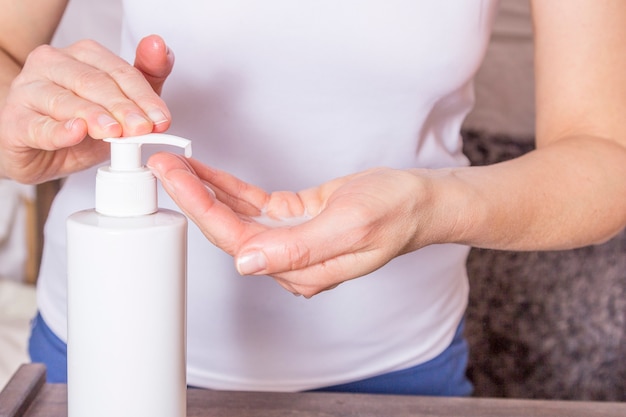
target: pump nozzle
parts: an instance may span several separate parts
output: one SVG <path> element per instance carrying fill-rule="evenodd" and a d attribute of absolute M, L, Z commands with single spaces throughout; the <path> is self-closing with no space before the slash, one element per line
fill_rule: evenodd
<path fill-rule="evenodd" d="M 160 144 L 176 146 L 182 148 L 186 157 L 191 157 L 191 141 L 180 137 L 166 134 L 155 133 L 145 135 L 121 138 L 108 138 L 103 140 L 111 144 L 111 162 L 109 167 L 99 168 L 96 179 L 96 211 L 105 215 L 120 217 L 134 216 L 154 213 L 157 209 L 156 179 L 150 170 L 142 165 L 141 152 L 142 144 Z"/>
<path fill-rule="evenodd" d="M 108 138 L 103 140 L 111 144 L 111 158 L 110 169 L 113 171 L 119 171 L 134 170 L 142 168 L 141 153 L 141 146 L 144 144 L 158 144 L 176 146 L 183 149 L 186 157 L 191 157 L 191 141 L 183 138 L 171 135 L 158 133 L 122 138 Z"/>

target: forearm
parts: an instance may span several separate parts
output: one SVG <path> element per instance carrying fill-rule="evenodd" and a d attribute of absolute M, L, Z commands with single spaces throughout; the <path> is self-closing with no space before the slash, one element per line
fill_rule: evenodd
<path fill-rule="evenodd" d="M 0 17 L 0 106 L 3 105 L 11 81 L 15 78 L 29 53 L 38 45 L 50 42 L 56 28 L 64 12 L 68 0 L 53 0 L 44 2 L 29 0 L 22 0 L 18 2 L 7 0 L 0 0 L 0 5 L 3 11 Z"/>
<path fill-rule="evenodd" d="M 0 0 L 0 8 L 4 11 L 0 16 L 0 112 L 4 111 L 11 84 L 20 71 L 25 62 L 28 55 L 37 46 L 50 42 L 56 28 L 64 12 L 68 0 L 49 0 L 45 2 L 30 0 L 13 1 L 9 0 Z M 6 178 L 7 174 L 0 161 L 0 178 Z M 6 142 L 4 137 L 0 137 L 0 152 L 3 152 Z M 4 133 L 6 129 L 0 125 L 0 131 Z"/>
<path fill-rule="evenodd" d="M 432 178 L 434 195 L 430 217 L 437 230 L 430 235 L 431 243 L 455 242 L 479 247 L 509 250 L 548 250 L 565 249 L 604 242 L 626 226 L 626 148 L 615 142 L 599 138 L 579 137 L 558 141 L 513 160 L 489 166 L 453 169 L 436 172 Z"/>
<path fill-rule="evenodd" d="M 4 105 L 12 80 L 16 77 L 20 70 L 20 66 L 0 48 L 0 108 Z"/>
<path fill-rule="evenodd" d="M 0 49 L 0 112 L 5 104 L 12 80 L 16 77 L 20 70 L 20 66 L 12 59 Z M 7 178 L 2 162 L 0 161 L 0 179 Z M 0 147 L 0 152 L 4 152 L 3 151 Z"/>

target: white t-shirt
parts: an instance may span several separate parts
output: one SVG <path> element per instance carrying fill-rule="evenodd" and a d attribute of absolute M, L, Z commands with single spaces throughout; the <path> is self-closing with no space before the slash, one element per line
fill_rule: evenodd
<path fill-rule="evenodd" d="M 189 1 L 137 0 L 123 2 L 122 55 L 132 63 L 135 46 L 141 37 L 154 33 L 162 35 L 176 55 L 176 65 L 162 93 L 174 116 L 170 132 L 193 140 L 194 156 L 204 162 L 226 170 L 269 191 L 304 189 L 343 175 L 377 166 L 400 168 L 460 166 L 468 163 L 461 150 L 460 125 L 473 103 L 472 80 L 485 51 L 496 6 L 496 0 L 436 1 L 432 0 L 262 1 Z M 379 270 L 309 299 L 293 296 L 268 277 L 240 277 L 236 272 L 232 258 L 210 244 L 192 223 L 189 235 L 188 348 L 188 384 L 219 389 L 274 390 L 295 391 L 351 381 L 420 364 L 438 355 L 449 345 L 466 308 L 468 289 L 465 264 L 468 248 L 458 245 L 436 245 L 396 258 Z M 46 229 L 46 244 L 38 292 L 39 306 L 46 323 L 64 340 L 66 336 L 65 219 L 72 212 L 93 207 L 94 169 L 70 176 L 54 203 Z M 160 191 L 161 207 L 176 208 L 169 198 Z"/>

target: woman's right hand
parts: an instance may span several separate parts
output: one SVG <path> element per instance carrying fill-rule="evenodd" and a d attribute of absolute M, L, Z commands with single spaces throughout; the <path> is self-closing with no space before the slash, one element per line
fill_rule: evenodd
<path fill-rule="evenodd" d="M 20 73 L 13 81 L 0 111 L 0 177 L 7 177 L 23 183 L 39 183 L 88 168 L 107 159 L 109 145 L 98 139 L 167 131 L 171 117 L 166 105 L 159 96 L 163 83 L 171 71 L 174 61 L 173 55 L 160 37 L 152 35 L 141 40 L 137 48 L 134 67 L 94 41 L 81 41 L 61 50 L 47 45 L 36 48 L 29 56 Z"/>

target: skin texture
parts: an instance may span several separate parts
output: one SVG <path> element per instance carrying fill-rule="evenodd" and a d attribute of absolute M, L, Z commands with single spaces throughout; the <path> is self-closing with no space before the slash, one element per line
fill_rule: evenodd
<path fill-rule="evenodd" d="M 536 41 L 537 149 L 515 160 L 489 166 L 433 170 L 379 168 L 339 178 L 304 191 L 270 193 L 196 161 L 165 153 L 154 155 L 148 163 L 179 206 L 201 228 L 207 238 L 232 256 L 240 274 L 269 274 L 288 291 L 309 297 L 381 267 L 394 257 L 435 243 L 459 243 L 488 248 L 520 250 L 564 249 L 602 242 L 617 234 L 626 224 L 626 97 L 626 3 L 622 0 L 537 0 L 532 2 Z M 10 88 L 4 83 L 4 104 L 0 110 L 0 174 L 25 182 L 38 182 L 70 173 L 105 159 L 106 152 L 98 138 L 165 131 L 169 125 L 169 111 L 157 95 L 173 64 L 173 56 L 162 39 L 154 36 L 141 40 L 134 68 L 92 42 L 82 42 L 62 51 L 40 45 L 45 36 L 21 44 L 17 50 L 0 56 L 0 81 L 9 79 L 23 63 L 23 69 Z M 310 216 L 310 220 L 301 223 L 269 226 L 253 219 L 261 215 L 276 218 Z"/>

